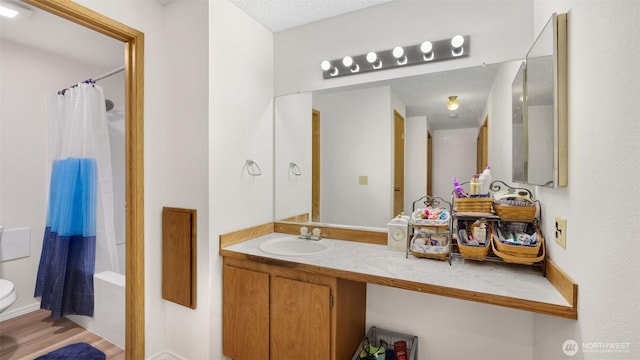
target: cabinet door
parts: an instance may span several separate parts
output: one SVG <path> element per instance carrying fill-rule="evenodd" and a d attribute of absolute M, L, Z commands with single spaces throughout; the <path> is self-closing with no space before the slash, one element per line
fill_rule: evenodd
<path fill-rule="evenodd" d="M 225 356 L 238 360 L 267 359 L 269 352 L 269 274 L 234 267 L 225 265 L 223 269 L 223 352 Z"/>
<path fill-rule="evenodd" d="M 277 277 L 273 277 L 271 287 L 271 360 L 288 359 L 304 359 L 309 360 L 330 359 L 331 350 L 330 339 L 330 287 Z"/>

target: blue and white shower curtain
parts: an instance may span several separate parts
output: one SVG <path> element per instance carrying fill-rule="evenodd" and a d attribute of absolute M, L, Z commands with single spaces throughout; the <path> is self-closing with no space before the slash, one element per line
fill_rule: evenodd
<path fill-rule="evenodd" d="M 93 276 L 96 271 L 118 270 L 116 245 L 113 224 L 113 193 L 109 139 L 104 96 L 102 89 L 92 82 L 85 82 L 48 97 L 49 150 L 51 155 L 51 174 L 48 210 L 34 296 L 41 298 L 41 308 L 51 310 L 52 319 L 71 314 L 92 316 L 94 301 Z"/>

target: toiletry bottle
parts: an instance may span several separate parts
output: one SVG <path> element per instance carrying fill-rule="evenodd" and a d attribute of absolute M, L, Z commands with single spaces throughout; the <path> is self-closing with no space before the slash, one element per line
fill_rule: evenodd
<path fill-rule="evenodd" d="M 470 193 L 473 195 L 479 194 L 480 193 L 479 179 L 477 174 L 474 174 L 470 182 Z"/>
<path fill-rule="evenodd" d="M 480 187 L 480 189 L 479 193 L 485 195 L 489 193 L 489 189 L 491 181 L 490 167 L 488 166 L 487 166 L 484 171 L 480 174 L 478 179 Z"/>
<path fill-rule="evenodd" d="M 455 193 L 456 197 L 461 198 L 466 197 L 466 194 L 463 187 L 460 185 L 456 177 L 454 177 L 453 179 L 454 191 L 454 195 Z"/>

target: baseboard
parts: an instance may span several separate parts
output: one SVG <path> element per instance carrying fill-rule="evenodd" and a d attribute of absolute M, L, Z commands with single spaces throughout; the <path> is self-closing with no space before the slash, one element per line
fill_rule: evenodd
<path fill-rule="evenodd" d="M 163 351 L 147 359 L 150 360 L 186 360 L 181 357 L 166 350 Z"/>
<path fill-rule="evenodd" d="M 40 309 L 40 304 L 41 303 L 37 302 L 30 305 L 25 306 L 21 308 L 14 309 L 9 311 L 6 311 L 0 314 L 0 322 L 14 318 Z"/>

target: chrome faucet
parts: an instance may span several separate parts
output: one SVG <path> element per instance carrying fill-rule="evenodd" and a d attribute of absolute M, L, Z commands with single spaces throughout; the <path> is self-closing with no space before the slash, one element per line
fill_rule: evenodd
<path fill-rule="evenodd" d="M 300 233 L 299 237 L 300 239 L 304 239 L 318 241 L 321 239 L 321 229 L 317 228 L 314 228 L 311 233 L 309 231 L 307 227 L 304 226 L 300 228 Z"/>
<path fill-rule="evenodd" d="M 315 228 L 312 230 L 312 234 L 310 237 L 311 240 L 314 240 L 319 241 L 321 238 L 321 231 L 319 228 Z"/>
<path fill-rule="evenodd" d="M 300 228 L 300 233 L 299 238 L 302 239 L 310 239 L 311 237 L 310 232 L 309 234 L 308 228 L 303 226 L 303 227 Z"/>

